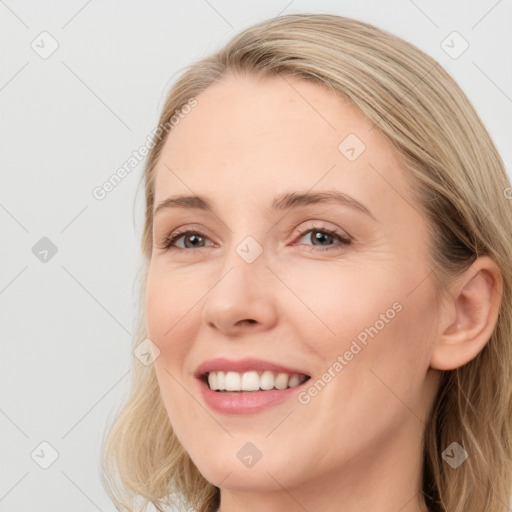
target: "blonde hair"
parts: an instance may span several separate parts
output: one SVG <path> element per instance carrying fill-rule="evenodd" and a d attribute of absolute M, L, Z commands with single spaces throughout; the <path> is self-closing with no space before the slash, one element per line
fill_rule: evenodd
<path fill-rule="evenodd" d="M 439 290 L 480 255 L 488 255 L 496 262 L 503 276 L 502 300 L 496 326 L 484 349 L 474 359 L 462 367 L 442 373 L 442 380 L 424 431 L 423 476 L 422 492 L 429 508 L 434 511 L 465 512 L 507 512 L 512 486 L 511 447 L 512 394 L 511 383 L 512 355 L 512 212 L 506 196 L 510 186 L 501 157 L 473 106 L 459 86 L 436 61 L 411 44 L 379 28 L 354 19 L 328 14 L 293 14 L 261 22 L 241 32 L 216 53 L 189 66 L 170 90 L 160 118 L 160 126 L 168 125 L 176 110 L 230 72 L 267 76 L 282 74 L 308 80 L 325 87 L 354 104 L 393 145 L 403 160 L 421 208 L 429 218 L 432 235 L 431 263 Z M 102 466 L 104 486 L 119 510 L 132 510 L 129 502 L 138 497 L 162 511 L 175 495 L 200 512 L 217 510 L 220 490 L 201 475 L 174 434 L 164 406 L 153 366 L 145 366 L 134 359 L 131 395 L 117 415 L 103 444 Z M 148 156 L 144 173 L 146 208 L 142 245 L 144 263 L 140 277 L 140 306 L 134 347 L 147 337 L 144 304 L 148 263 L 151 257 L 155 169 L 166 137 L 158 139 Z M 470 454 L 467 460 L 455 470 L 442 461 L 442 452 L 455 440 Z"/>

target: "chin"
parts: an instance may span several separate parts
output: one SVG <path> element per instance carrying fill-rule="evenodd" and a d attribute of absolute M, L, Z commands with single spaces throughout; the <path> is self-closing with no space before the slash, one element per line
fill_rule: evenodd
<path fill-rule="evenodd" d="M 288 487 L 293 485 L 290 481 L 290 470 L 289 463 L 278 464 L 277 461 L 264 461 L 263 457 L 251 467 L 247 467 L 234 456 L 233 458 L 222 457 L 223 460 L 193 460 L 196 466 L 205 479 L 214 485 L 221 488 L 243 492 L 267 492 L 281 490 L 281 486 Z"/>

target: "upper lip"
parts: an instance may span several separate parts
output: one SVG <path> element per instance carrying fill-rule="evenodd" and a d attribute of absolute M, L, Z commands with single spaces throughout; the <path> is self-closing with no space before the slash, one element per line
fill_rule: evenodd
<path fill-rule="evenodd" d="M 266 370 L 273 371 L 277 373 L 300 374 L 310 376 L 310 375 L 301 369 L 288 367 L 277 363 L 255 358 L 246 358 L 237 360 L 233 360 L 221 357 L 209 360 L 204 362 L 198 366 L 194 374 L 195 377 L 200 378 L 206 373 L 214 371 L 232 371 L 241 373 L 253 370 Z"/>

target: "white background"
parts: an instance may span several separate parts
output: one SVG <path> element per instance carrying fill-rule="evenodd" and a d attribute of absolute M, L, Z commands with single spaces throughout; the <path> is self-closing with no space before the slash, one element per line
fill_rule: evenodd
<path fill-rule="evenodd" d="M 0 73 L 1 132 L 0 247 L 1 366 L 0 443 L 1 449 L 0 512 L 115 511 L 98 478 L 100 441 L 108 418 L 126 396 L 131 376 L 131 335 L 135 323 L 136 280 L 142 224 L 143 189 L 136 189 L 143 166 L 142 162 L 101 202 L 93 197 L 92 190 L 106 181 L 144 141 L 156 124 L 166 93 L 181 68 L 215 50 L 242 29 L 262 19 L 298 12 L 322 12 L 350 16 L 378 25 L 408 40 L 437 59 L 462 86 L 490 131 L 510 172 L 512 161 L 512 0 L 447 1 L 405 0 L 385 1 L 281 1 L 237 2 L 233 0 L 147 1 L 28 1 L 0 0 L 0 42 L 2 50 Z M 444 51 L 440 43 L 455 30 L 470 44 L 468 50 L 455 60 Z M 58 49 L 45 60 L 30 47 L 45 30 L 58 42 Z M 59 251 L 46 264 L 36 258 L 31 249 L 43 237 L 49 238 Z M 42 461 L 51 451 L 38 446 L 46 440 L 60 455 L 48 469 L 43 469 L 30 457 L 35 448 Z"/>

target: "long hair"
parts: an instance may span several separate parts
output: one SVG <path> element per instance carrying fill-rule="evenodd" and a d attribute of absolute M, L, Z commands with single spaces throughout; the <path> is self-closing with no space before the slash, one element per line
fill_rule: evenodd
<path fill-rule="evenodd" d="M 155 167 L 177 111 L 231 71 L 266 76 L 287 75 L 314 82 L 350 101 L 395 148 L 401 158 L 421 209 L 426 213 L 432 235 L 430 259 L 439 291 L 482 254 L 492 257 L 503 275 L 503 289 L 497 323 L 483 350 L 470 362 L 455 370 L 444 371 L 424 432 L 422 492 L 430 509 L 437 512 L 507 512 L 512 486 L 512 388 L 512 235 L 511 188 L 503 163 L 493 141 L 466 95 L 439 63 L 413 45 L 378 27 L 350 18 L 326 14 L 292 14 L 261 22 L 239 33 L 219 51 L 189 66 L 172 86 L 161 113 L 159 126 L 170 128 L 163 136 L 157 137 L 148 156 L 141 180 L 145 185 L 146 212 L 141 247 L 144 258 L 140 274 L 140 302 L 134 347 L 147 337 L 144 306 L 147 272 L 152 250 Z M 110 426 L 102 447 L 102 476 L 104 485 L 118 510 L 131 510 L 136 498 L 161 510 L 176 496 L 199 512 L 214 511 L 219 503 L 219 489 L 204 479 L 175 436 L 162 400 L 153 365 L 145 366 L 134 358 L 131 393 Z M 456 471 L 442 460 L 442 452 L 456 439 L 470 455 Z"/>

